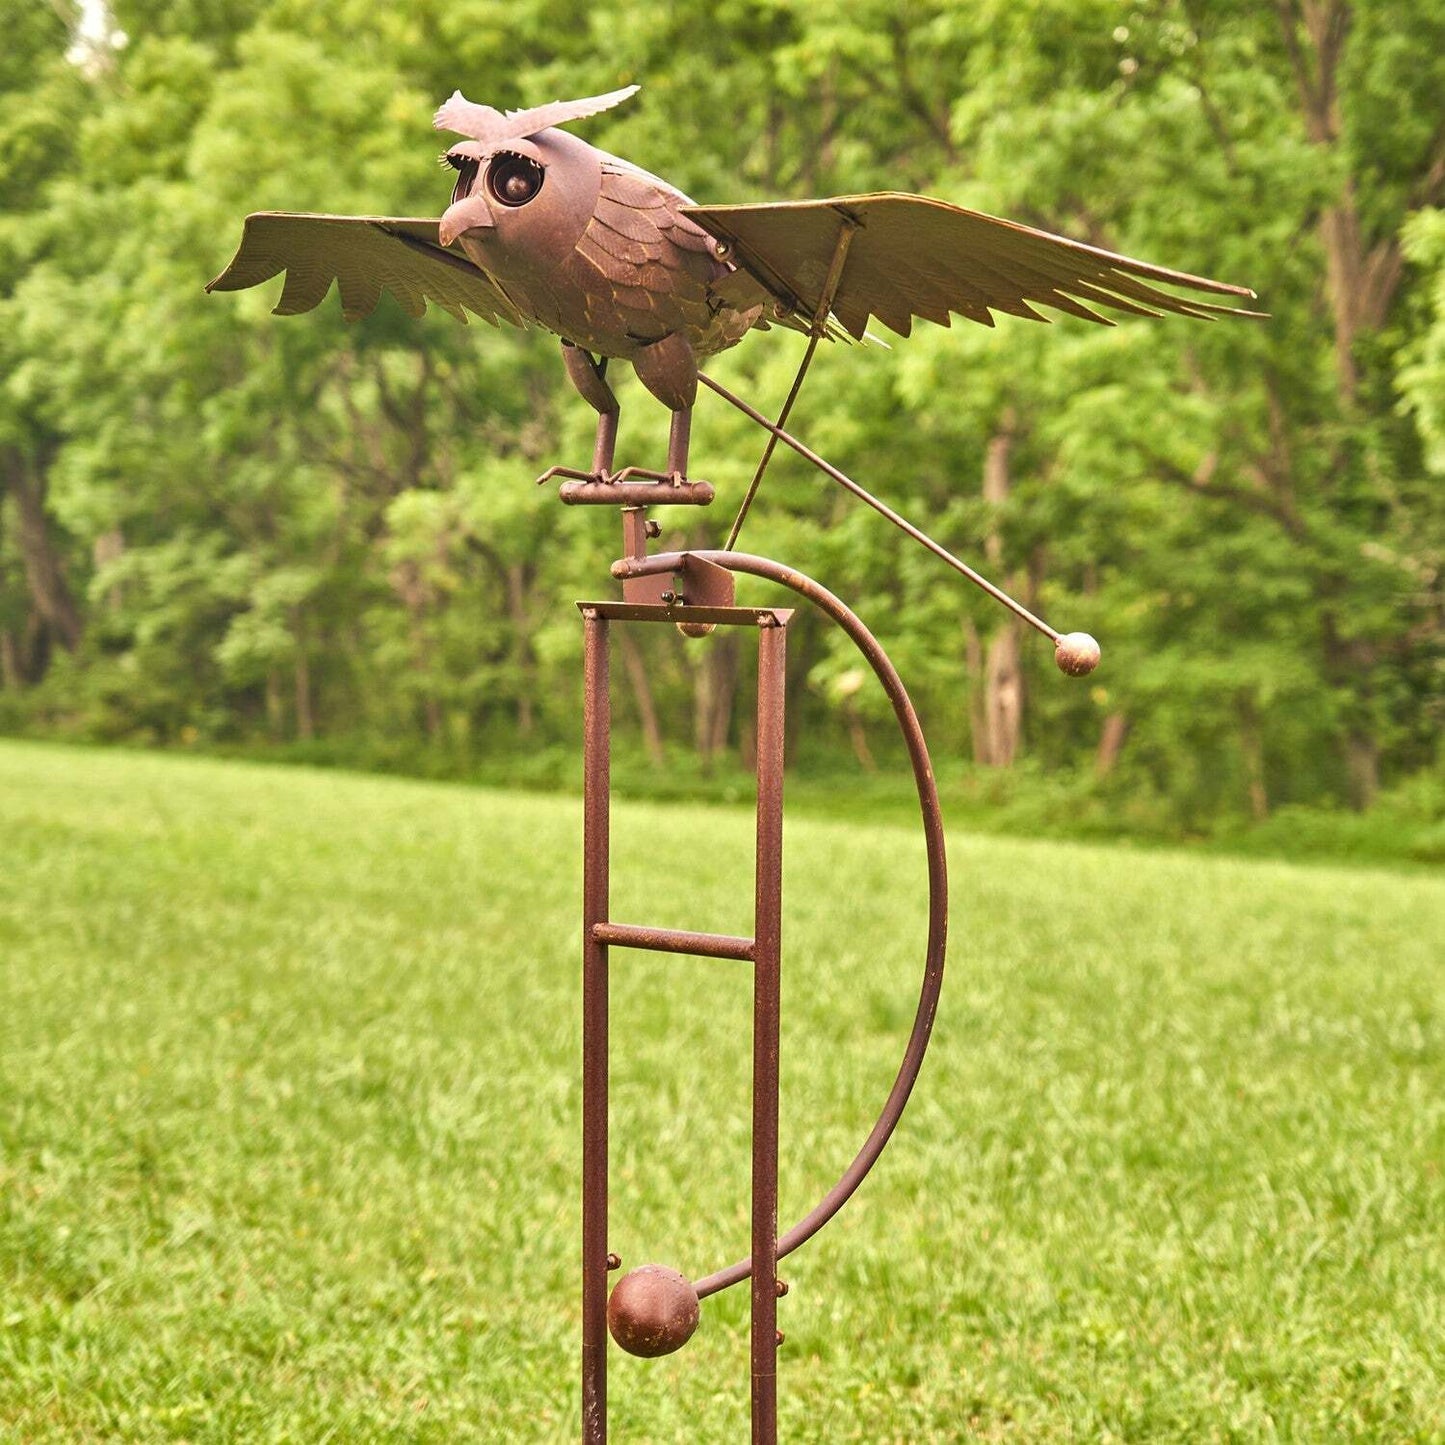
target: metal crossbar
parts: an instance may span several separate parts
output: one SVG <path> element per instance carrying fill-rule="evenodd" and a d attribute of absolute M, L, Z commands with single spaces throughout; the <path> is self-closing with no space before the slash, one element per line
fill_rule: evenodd
<path fill-rule="evenodd" d="M 630 947 L 636 949 L 752 962 L 755 956 L 755 939 L 671 929 L 643 927 L 613 922 L 594 924 L 593 936 L 596 941 L 609 945 Z"/>

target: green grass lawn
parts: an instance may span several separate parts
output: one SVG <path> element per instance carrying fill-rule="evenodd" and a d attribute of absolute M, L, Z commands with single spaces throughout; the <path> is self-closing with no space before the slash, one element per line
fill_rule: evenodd
<path fill-rule="evenodd" d="M 562 1441 L 578 1439 L 579 805 L 574 801 L 299 770 L 0 744 L 0 1439 L 23 1441 Z M 787 1262 L 779 1375 L 785 1441 L 1445 1441 L 1445 884 L 1435 877 L 954 836 L 952 950 L 941 1015 L 917 1096 L 880 1168 L 834 1225 Z M 783 1223 L 809 1208 L 858 1146 L 887 1090 L 912 1018 L 925 927 L 921 845 L 910 830 L 809 819 L 789 825 L 785 955 Z M 746 1251 L 749 978 L 743 965 L 617 953 L 613 969 L 613 1246 L 628 1267 L 655 1259 L 697 1276 Z M 736 933 L 750 930 L 751 813 L 627 804 L 614 809 L 616 917 Z M 612 1439 L 735 1443 L 747 1439 L 746 1299 L 736 1290 L 707 1302 L 690 1346 L 661 1362 L 611 1355 Z"/>

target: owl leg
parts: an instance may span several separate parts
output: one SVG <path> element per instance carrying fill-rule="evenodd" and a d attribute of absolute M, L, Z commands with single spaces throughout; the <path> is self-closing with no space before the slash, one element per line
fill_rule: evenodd
<path fill-rule="evenodd" d="M 666 474 L 671 481 L 678 483 L 686 480 L 692 411 L 697 391 L 698 365 L 690 343 L 680 333 L 674 333 L 638 351 L 632 359 L 634 370 L 645 387 L 672 411 Z"/>
<path fill-rule="evenodd" d="M 553 467 L 537 479 L 539 483 L 558 475 L 599 481 L 609 479 L 612 470 L 619 418 L 619 403 L 606 379 L 607 357 L 595 358 L 583 348 L 563 339 L 561 347 L 567 375 L 578 392 L 598 413 L 598 418 L 591 473 L 582 473 L 571 468 Z"/>

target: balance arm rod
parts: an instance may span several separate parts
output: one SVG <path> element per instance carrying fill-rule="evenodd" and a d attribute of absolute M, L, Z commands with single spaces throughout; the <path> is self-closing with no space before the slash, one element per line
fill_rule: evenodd
<path fill-rule="evenodd" d="M 1062 635 L 994 584 L 988 580 L 837 468 L 711 377 L 700 373 L 699 380 L 713 391 L 829 477 L 882 515 L 915 541 L 930 551 L 1028 624 L 1058 645 Z"/>

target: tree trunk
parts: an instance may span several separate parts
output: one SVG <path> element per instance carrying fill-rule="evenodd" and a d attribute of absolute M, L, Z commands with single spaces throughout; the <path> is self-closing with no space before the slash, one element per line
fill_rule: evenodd
<path fill-rule="evenodd" d="M 281 741 L 284 723 L 284 706 L 282 692 L 282 678 L 277 669 L 273 667 L 267 671 L 265 686 L 265 710 L 269 735 L 273 741 Z"/>
<path fill-rule="evenodd" d="M 1023 722 L 1023 682 L 1020 666 L 1021 623 L 1010 612 L 995 632 L 988 643 L 983 675 L 983 729 L 984 761 L 987 766 L 1006 768 L 1012 765 L 1018 752 Z M 1016 420 L 1012 407 L 1005 409 L 998 430 L 988 443 L 983 474 L 983 498 L 992 508 L 999 508 L 1007 501 L 1011 488 L 1009 464 Z M 996 574 L 1003 569 L 1003 543 L 996 526 L 985 539 L 985 553 Z M 1010 574 L 1003 583 L 1010 592 L 1018 592 L 1017 578 Z"/>
<path fill-rule="evenodd" d="M 24 680 L 20 664 L 19 653 L 13 633 L 8 630 L 0 631 L 0 687 L 9 690 L 19 690 L 23 685 Z"/>
<path fill-rule="evenodd" d="M 23 635 L 19 649 L 21 657 L 20 670 L 22 678 L 29 684 L 37 683 L 44 678 L 52 659 L 54 643 L 54 632 L 36 610 L 32 609 L 27 616 Z"/>
<path fill-rule="evenodd" d="M 738 664 L 738 638 L 734 631 L 729 630 L 725 635 L 715 641 L 713 650 L 716 654 L 714 665 L 716 673 L 709 743 L 711 756 L 715 757 L 726 750 L 737 686 Z"/>
<path fill-rule="evenodd" d="M 863 720 L 853 707 L 845 706 L 843 712 L 845 724 L 856 759 L 865 772 L 872 774 L 878 771 L 877 764 L 868 744 Z"/>
<path fill-rule="evenodd" d="M 739 722 L 738 737 L 738 749 L 740 766 L 747 772 L 755 772 L 757 767 L 756 732 L 755 716 L 749 709 Z"/>
<path fill-rule="evenodd" d="M 965 658 L 969 681 L 967 705 L 972 754 L 976 766 L 988 765 L 987 720 L 984 683 L 984 651 L 981 636 L 971 618 L 964 617 Z"/>
<path fill-rule="evenodd" d="M 1129 729 L 1129 720 L 1126 714 L 1119 712 L 1110 714 L 1104 720 L 1095 756 L 1095 775 L 1101 779 L 1110 775 L 1114 769 L 1122 752 Z"/>
<path fill-rule="evenodd" d="M 1015 760 L 1018 751 L 1023 719 L 1023 682 L 1020 667 L 1020 623 L 1011 619 L 997 631 L 989 644 L 985 669 L 985 745 L 987 766 L 1009 768 Z"/>
<path fill-rule="evenodd" d="M 531 736 L 535 729 L 536 664 L 530 638 L 530 618 L 527 603 L 534 568 L 530 563 L 516 562 L 506 568 L 506 589 L 514 662 L 519 680 L 516 717 L 519 736 L 526 738 Z"/>
<path fill-rule="evenodd" d="M 1352 700 L 1351 713 L 1338 740 L 1346 770 L 1349 804 L 1353 809 L 1362 811 L 1372 804 L 1378 791 L 1379 741 L 1365 721 L 1371 710 L 1371 675 L 1379 660 L 1378 650 L 1372 640 L 1342 635 L 1336 612 L 1332 607 L 1321 615 L 1326 657 L 1326 675 L 1332 683 L 1349 693 Z"/>
<path fill-rule="evenodd" d="M 16 540 L 22 558 L 27 585 L 34 607 L 56 641 L 71 652 L 78 646 L 82 631 L 81 617 L 64 576 L 62 564 L 52 541 L 49 523 L 45 510 L 45 482 L 14 449 L 7 449 L 4 455 L 4 478 L 7 490 L 15 499 L 18 526 Z"/>
<path fill-rule="evenodd" d="M 304 614 L 298 610 L 294 625 L 296 648 L 294 667 L 294 691 L 296 730 L 298 740 L 311 741 L 315 736 L 312 693 L 312 683 L 307 644 L 307 631 Z"/>
<path fill-rule="evenodd" d="M 92 549 L 92 560 L 97 571 L 122 557 L 125 551 L 124 535 L 118 526 L 107 530 L 95 539 Z M 123 603 L 122 588 L 113 584 L 108 590 L 105 598 L 107 607 L 113 612 L 118 611 Z"/>
<path fill-rule="evenodd" d="M 1236 701 L 1240 727 L 1240 745 L 1244 766 L 1251 818 L 1262 822 L 1269 815 L 1269 803 L 1265 779 L 1264 752 L 1262 733 L 1258 712 L 1253 697 L 1243 693 Z"/>
<path fill-rule="evenodd" d="M 1375 737 L 1362 729 L 1349 729 L 1344 741 L 1351 807 L 1358 811 L 1366 810 L 1375 801 L 1379 785 L 1379 747 Z"/>
<path fill-rule="evenodd" d="M 1321 210 L 1318 226 L 1326 264 L 1326 297 L 1333 326 L 1337 394 L 1346 419 L 1354 412 L 1361 382 L 1356 347 L 1362 333 L 1382 329 L 1404 276 L 1404 260 L 1397 226 L 1371 236 L 1371 217 L 1360 206 L 1357 177 L 1341 167 L 1342 179 L 1334 201 Z M 1332 172 L 1347 127 L 1342 115 L 1339 81 L 1354 16 L 1352 0 L 1275 0 L 1285 49 L 1291 63 L 1306 135 L 1323 152 L 1322 173 Z M 1350 725 L 1342 741 L 1352 807 L 1368 807 L 1378 791 L 1379 741 L 1361 724 Z M 1351 692 L 1361 709 L 1368 707 L 1369 675 L 1378 658 L 1366 642 L 1346 647 L 1347 666 L 1341 666 L 1333 617 L 1325 614 L 1326 672 Z M 1434 159 L 1407 196 L 1407 210 L 1438 204 L 1445 198 L 1445 162 L 1437 140 Z M 1344 592 L 1348 577 L 1326 579 Z"/>
<path fill-rule="evenodd" d="M 709 657 L 705 655 L 695 659 L 693 669 L 693 738 L 694 750 L 702 762 L 704 775 L 710 771 L 711 759 L 708 749 L 711 736 L 710 709 L 713 684 L 712 670 L 709 664 Z"/>
<path fill-rule="evenodd" d="M 1355 176 L 1345 173 L 1337 199 L 1320 211 L 1319 233 L 1326 260 L 1326 294 L 1333 324 L 1337 390 L 1347 408 L 1358 393 L 1359 371 L 1354 349 L 1361 331 L 1382 327 L 1403 275 L 1403 258 L 1397 236 L 1389 233 L 1371 244 L 1361 217 Z M 1328 154 L 1338 149 L 1345 128 L 1340 104 L 1339 77 L 1353 20 L 1351 0 L 1276 0 L 1286 52 L 1290 59 L 1306 134 L 1312 143 Z M 1414 199 L 1416 204 L 1431 201 L 1431 192 Z"/>
<path fill-rule="evenodd" d="M 713 638 L 694 664 L 694 708 L 693 727 L 694 745 L 705 774 L 710 772 L 716 756 L 725 746 L 736 683 L 737 646 L 735 637 L 727 635 Z"/>

